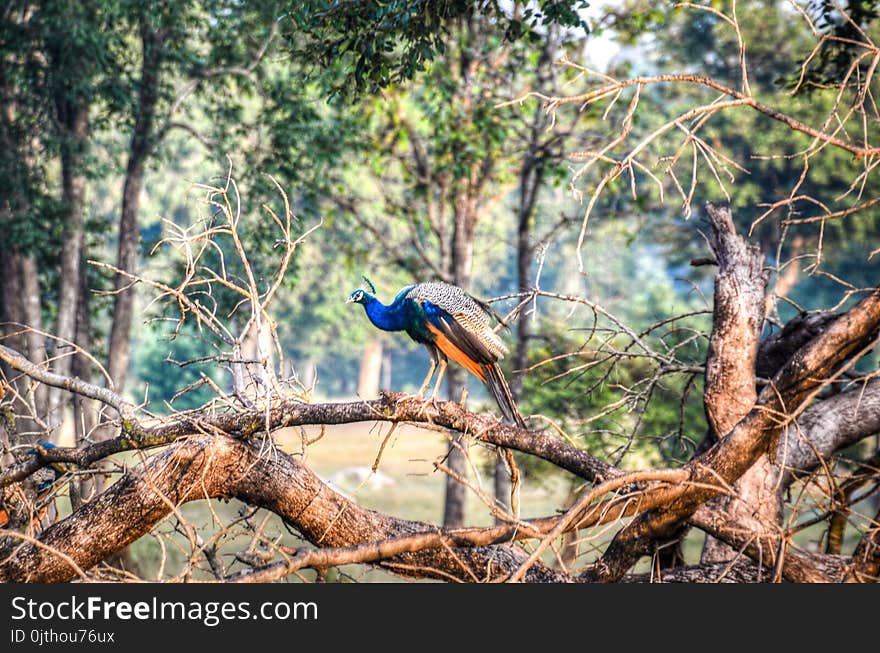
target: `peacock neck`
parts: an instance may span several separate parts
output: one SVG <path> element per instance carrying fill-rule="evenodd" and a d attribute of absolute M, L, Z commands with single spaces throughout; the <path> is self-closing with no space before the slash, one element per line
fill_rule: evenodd
<path fill-rule="evenodd" d="M 407 326 L 408 315 L 406 307 L 403 301 L 397 300 L 386 306 L 374 297 L 370 297 L 364 305 L 366 313 L 371 322 L 378 328 L 387 331 L 398 331 L 405 330 Z"/>

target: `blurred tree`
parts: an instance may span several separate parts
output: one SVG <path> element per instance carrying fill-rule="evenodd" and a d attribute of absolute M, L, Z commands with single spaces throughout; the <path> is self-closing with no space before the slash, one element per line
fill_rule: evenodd
<path fill-rule="evenodd" d="M 39 328 L 42 321 L 38 280 L 43 274 L 57 283 L 57 294 L 50 314 L 55 321 L 52 366 L 59 374 L 70 375 L 74 358 L 68 347 L 90 343 L 77 340 L 77 316 L 81 303 L 89 300 L 81 294 L 85 273 L 81 264 L 85 237 L 87 180 L 92 162 L 90 136 L 93 123 L 92 110 L 108 94 L 117 91 L 118 62 L 110 55 L 119 37 L 111 28 L 120 10 L 116 3 L 50 3 L 10 2 L 2 12 L 2 47 L 4 136 L 9 146 L 4 151 L 5 165 L 21 183 L 8 206 L 7 219 L 18 218 L 19 227 L 3 233 L 8 237 L 24 236 L 9 249 L 22 251 L 24 258 L 17 261 L 21 272 L 3 281 L 11 286 L 4 294 L 17 293 L 20 286 L 27 289 L 22 309 L 17 312 L 11 304 L 6 310 L 7 314 L 19 313 L 23 323 Z M 62 393 L 49 388 L 45 415 L 58 425 L 62 417 Z M 37 243 L 41 245 L 57 242 L 57 248 L 48 248 L 42 262 L 55 270 L 39 269 L 34 258 Z M 28 338 L 38 360 L 44 344 L 36 331 Z M 60 168 L 57 174 L 52 167 L 55 161 Z M 46 207 L 56 208 L 43 214 Z"/>
<path fill-rule="evenodd" d="M 258 83 L 261 73 L 260 69 L 277 33 L 277 3 L 263 1 L 244 5 L 226 0 L 195 0 L 182 2 L 155 1 L 127 3 L 125 19 L 132 34 L 137 35 L 141 51 L 139 72 L 132 71 L 127 96 L 113 99 L 120 104 L 121 122 L 130 126 L 130 138 L 119 219 L 117 268 L 135 274 L 139 256 L 140 202 L 147 163 L 170 131 L 176 129 L 186 130 L 207 145 L 214 143 L 234 124 L 242 102 Z M 108 344 L 108 373 L 119 391 L 124 388 L 129 364 L 130 334 L 135 294 L 130 291 L 131 277 L 117 273 L 114 283 L 115 300 Z M 205 130 L 192 120 L 193 105 L 209 107 L 210 120 Z"/>
<path fill-rule="evenodd" d="M 347 3 L 318 0 L 294 3 L 290 8 L 291 26 L 285 33 L 289 36 L 291 50 L 307 61 L 315 60 L 324 66 L 340 66 L 344 73 L 334 86 L 334 92 L 345 94 L 367 91 L 374 93 L 387 86 L 404 82 L 425 71 L 433 60 L 443 60 L 456 29 L 477 17 L 490 22 L 495 33 L 512 43 L 522 39 L 539 43 L 543 30 L 553 25 L 576 29 L 587 27 L 582 11 L 589 4 L 585 1 L 540 0 L 536 3 L 503 3 L 496 0 L 428 2 L 417 0 L 388 4 L 374 1 Z"/>
<path fill-rule="evenodd" d="M 700 190 L 708 200 L 729 202 L 738 208 L 736 218 L 740 227 L 754 233 L 775 269 L 774 293 L 768 298 L 768 309 L 777 320 L 789 319 L 799 310 L 777 300 L 793 300 L 796 307 L 809 310 L 822 305 L 816 301 L 818 289 L 830 283 L 821 273 L 824 264 L 843 265 L 853 256 L 852 244 L 876 236 L 878 208 L 870 205 L 857 211 L 851 219 L 801 224 L 798 219 L 809 215 L 848 209 L 861 203 L 863 163 L 841 148 L 824 149 L 821 156 L 804 156 L 813 139 L 761 113 L 745 108 L 716 113 L 701 130 L 701 138 L 716 146 L 740 168 L 717 161 L 717 175 L 703 175 Z M 844 15 L 832 3 L 806 2 L 800 14 L 790 3 L 767 0 L 737 2 L 736 14 L 740 31 L 749 36 L 745 56 L 750 94 L 803 123 L 820 125 L 827 122 L 841 99 L 828 92 L 830 78 L 841 79 L 858 51 L 863 56 L 860 65 L 868 66 L 864 51 L 841 35 L 858 29 L 877 30 L 874 3 L 850 2 Z M 610 23 L 635 43 L 646 30 L 652 35 L 638 46 L 645 55 L 632 63 L 637 74 L 653 74 L 656 70 L 683 72 L 697 71 L 730 88 L 741 88 L 743 67 L 736 32 L 719 12 L 657 7 L 654 3 L 633 2 Z M 698 256 L 693 233 L 702 227 L 699 221 L 683 220 L 677 211 L 659 207 L 656 194 L 647 205 L 645 195 L 639 199 L 643 206 L 656 206 L 647 224 L 658 241 L 668 243 L 669 253 L 682 263 Z M 640 116 L 634 131 L 645 136 L 693 102 L 696 94 L 705 98 L 711 95 L 690 85 L 668 84 L 645 90 L 662 111 Z M 681 179 L 690 178 L 690 157 L 681 157 L 675 165 Z M 693 270 L 691 278 L 706 278 L 706 270 Z M 818 43 L 805 16 L 817 32 L 827 36 Z M 861 263 L 876 268 L 876 260 Z M 801 284 L 804 269 L 811 273 Z M 677 193 L 670 181 L 667 192 Z M 661 161 L 665 153 L 656 151 Z"/>

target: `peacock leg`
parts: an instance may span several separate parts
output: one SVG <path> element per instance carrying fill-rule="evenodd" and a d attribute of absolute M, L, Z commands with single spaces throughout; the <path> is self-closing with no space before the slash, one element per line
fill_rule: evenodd
<path fill-rule="evenodd" d="M 415 396 L 419 397 L 423 397 L 437 366 L 439 356 L 435 348 L 429 345 L 427 348 L 430 354 L 431 358 L 430 366 L 427 374 L 421 386 Z"/>
<path fill-rule="evenodd" d="M 437 373 L 437 376 L 433 390 L 431 394 L 431 400 L 434 401 L 437 393 L 441 386 L 447 368 L 448 362 L 447 358 L 444 356 L 440 357 L 439 369 Z"/>

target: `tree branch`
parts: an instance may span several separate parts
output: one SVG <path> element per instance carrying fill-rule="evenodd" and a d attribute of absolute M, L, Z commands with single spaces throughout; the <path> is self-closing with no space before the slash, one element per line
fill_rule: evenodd
<path fill-rule="evenodd" d="M 752 583 L 761 582 L 760 568 L 752 561 L 745 557 L 740 557 L 735 560 L 680 567 L 674 569 L 648 573 L 627 575 L 621 581 L 628 583 Z M 762 577 L 765 581 L 768 576 Z"/>
<path fill-rule="evenodd" d="M 866 351 L 865 342 L 870 341 L 880 325 L 880 290 L 875 290 L 848 312 L 834 320 L 822 334 L 800 349 L 761 392 L 756 405 L 719 443 L 684 466 L 689 473 L 689 481 L 674 488 L 658 488 L 646 492 L 640 498 L 641 514 L 617 534 L 600 561 L 584 573 L 584 580 L 599 580 L 607 582 L 619 580 L 640 557 L 650 552 L 650 540 L 671 535 L 680 523 L 691 516 L 701 504 L 725 491 L 775 444 L 780 431 L 795 420 L 829 381 L 843 360 L 852 365 Z"/>
<path fill-rule="evenodd" d="M 840 314 L 831 312 L 800 314 L 792 319 L 780 330 L 763 339 L 759 346 L 756 364 L 756 373 L 759 378 L 771 378 L 786 364 L 797 351 L 808 342 L 819 335 Z"/>
<path fill-rule="evenodd" d="M 731 98 L 729 102 L 721 103 L 716 101 L 709 107 L 714 111 L 729 106 L 747 106 L 785 125 L 793 130 L 810 136 L 820 142 L 835 146 L 853 155 L 858 159 L 875 156 L 880 152 L 880 148 L 855 145 L 823 131 L 816 129 L 758 101 L 753 97 L 719 83 L 715 80 L 704 76 L 691 74 L 666 74 L 648 77 L 638 77 L 620 81 L 614 80 L 607 84 L 580 95 L 567 97 L 550 96 L 536 92 L 530 92 L 512 100 L 496 105 L 501 107 L 518 103 L 531 96 L 543 100 L 549 111 L 555 110 L 560 105 L 573 103 L 579 106 L 589 105 L 599 99 L 610 96 L 627 87 L 636 87 L 640 89 L 646 86 L 672 82 L 687 83 L 705 87 L 719 92 Z"/>
<path fill-rule="evenodd" d="M 235 498 L 278 514 L 310 541 L 321 547 L 336 547 L 327 554 L 303 554 L 302 558 L 323 564 L 356 560 L 381 561 L 382 566 L 395 573 L 428 578 L 453 578 L 463 581 L 504 579 L 528 558 L 520 547 L 500 544 L 530 535 L 530 528 L 517 525 L 444 531 L 428 524 L 396 518 L 363 508 L 329 488 L 303 464 L 278 450 L 267 456 L 258 443 L 247 443 L 224 437 L 199 436 L 177 443 L 123 475 L 117 482 L 93 500 L 40 534 L 39 542 L 23 542 L 0 562 L 0 582 L 63 582 L 77 575 L 70 561 L 85 570 L 144 535 L 182 503 L 209 498 Z M 526 582 L 562 582 L 567 577 L 539 563 L 530 567 Z M 536 528 L 546 533 L 557 519 L 539 521 Z"/>
<path fill-rule="evenodd" d="M 758 344 L 764 316 L 764 298 L 770 270 L 763 270 L 763 255 L 759 248 L 737 235 L 729 207 L 707 204 L 706 208 L 712 228 L 712 249 L 719 268 L 715 281 L 713 324 L 707 357 L 704 399 L 707 417 L 710 425 L 719 438 L 729 432 L 737 422 L 751 410 L 757 397 L 755 386 L 755 364 L 758 352 Z"/>
<path fill-rule="evenodd" d="M 422 401 L 402 393 L 383 393 L 379 399 L 359 402 L 307 404 L 293 399 L 284 400 L 267 411 L 261 408 L 214 414 L 185 413 L 168 419 L 139 423 L 132 419 L 128 420 L 141 436 L 136 441 L 126 434 L 79 448 L 60 447 L 36 453 L 0 474 L 0 487 L 22 480 L 45 464 L 64 462 L 84 467 L 113 454 L 132 449 L 144 449 L 168 444 L 182 437 L 214 432 L 242 440 L 286 427 L 316 424 L 332 425 L 372 421 L 429 423 L 465 433 L 484 443 L 513 449 L 538 456 L 585 479 L 600 481 L 620 476 L 624 472 L 549 434 L 506 425 L 494 418 L 470 412 L 454 402 L 438 402 L 425 407 Z"/>
<path fill-rule="evenodd" d="M 134 411 L 134 405 L 126 401 L 119 395 L 108 389 L 93 385 L 75 377 L 71 377 L 54 373 L 43 367 L 33 363 L 16 351 L 0 344 L 0 359 L 14 369 L 23 373 L 32 379 L 53 387 L 65 390 L 88 398 L 97 400 L 115 409 L 121 417 L 128 418 Z"/>
<path fill-rule="evenodd" d="M 872 379 L 851 389 L 818 402 L 806 409 L 796 422 L 787 427 L 780 438 L 776 454 L 776 462 L 784 467 L 783 486 L 788 486 L 794 479 L 794 474 L 812 471 L 819 464 L 818 455 L 827 460 L 835 452 L 865 438 L 880 432 L 880 379 Z"/>

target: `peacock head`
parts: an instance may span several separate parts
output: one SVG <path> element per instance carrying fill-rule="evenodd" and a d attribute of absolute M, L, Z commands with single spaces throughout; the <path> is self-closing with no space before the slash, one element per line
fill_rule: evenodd
<path fill-rule="evenodd" d="M 347 298 L 346 303 L 354 303 L 365 304 L 370 296 L 370 295 L 361 289 L 357 289 Z"/>
<path fill-rule="evenodd" d="M 375 287 L 371 281 L 365 276 L 363 278 L 368 285 L 373 294 L 368 293 L 362 289 L 358 289 L 352 292 L 346 301 L 346 303 L 352 303 L 367 304 L 377 292 Z"/>

